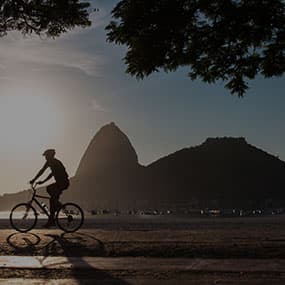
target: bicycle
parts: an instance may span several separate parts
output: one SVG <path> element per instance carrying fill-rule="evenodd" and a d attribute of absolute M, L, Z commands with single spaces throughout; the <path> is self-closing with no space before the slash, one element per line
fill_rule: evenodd
<path fill-rule="evenodd" d="M 31 200 L 25 203 L 20 203 L 15 206 L 11 211 L 10 216 L 10 223 L 13 228 L 18 231 L 23 233 L 32 230 L 36 225 L 40 214 L 33 205 L 34 202 L 49 219 L 50 215 L 49 210 L 46 205 L 40 202 L 37 198 L 50 199 L 50 197 L 39 195 L 38 196 L 36 186 L 39 184 L 35 183 L 37 184 L 31 185 L 32 192 L 33 191 Z M 73 203 L 65 203 L 60 205 L 55 215 L 55 221 L 58 227 L 65 232 L 68 233 L 74 232 L 81 228 L 83 224 L 84 220 L 84 214 L 82 209 L 77 204 Z"/>

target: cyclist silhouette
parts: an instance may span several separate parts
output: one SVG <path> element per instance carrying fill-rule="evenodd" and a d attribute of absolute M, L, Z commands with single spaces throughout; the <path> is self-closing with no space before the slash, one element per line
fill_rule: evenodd
<path fill-rule="evenodd" d="M 61 203 L 59 202 L 59 198 L 63 191 L 69 187 L 69 182 L 68 175 L 66 171 L 64 166 L 61 161 L 55 158 L 55 149 L 48 149 L 42 154 L 46 157 L 46 162 L 34 178 L 29 183 L 34 184 L 37 179 L 44 173 L 47 168 L 51 168 L 51 173 L 44 180 L 36 182 L 39 184 L 42 184 L 54 177 L 56 182 L 52 184 L 47 186 L 47 191 L 50 196 L 50 217 L 44 227 L 48 228 L 55 225 L 55 214 L 56 210 L 60 207 Z"/>

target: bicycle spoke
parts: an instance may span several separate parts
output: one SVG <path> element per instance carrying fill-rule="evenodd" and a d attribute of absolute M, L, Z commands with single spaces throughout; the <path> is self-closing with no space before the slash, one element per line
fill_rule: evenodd
<path fill-rule="evenodd" d="M 75 204 L 71 203 L 66 203 L 68 204 L 63 205 L 57 214 L 57 223 L 59 227 L 60 228 L 66 232 L 73 232 L 77 230 L 82 226 L 84 218 L 83 212 L 79 206 Z"/>
<path fill-rule="evenodd" d="M 11 212 L 10 216 L 10 220 L 12 227 L 14 227 L 17 231 L 24 232 L 31 230 L 35 225 L 37 220 L 37 214 L 34 208 L 29 204 L 25 203 L 21 203 L 14 207 Z"/>

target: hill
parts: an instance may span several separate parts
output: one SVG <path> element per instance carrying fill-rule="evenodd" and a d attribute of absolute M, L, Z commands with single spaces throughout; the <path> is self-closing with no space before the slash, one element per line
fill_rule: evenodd
<path fill-rule="evenodd" d="M 243 138 L 226 137 L 222 138 L 208 138 L 203 144 L 193 147 L 185 148 L 162 158 L 147 166 L 143 166 L 139 164 L 136 152 L 128 138 L 113 122 L 100 129 L 91 141 L 81 160 L 75 175 L 71 180 L 71 187 L 63 194 L 63 199 L 75 201 L 82 205 L 87 210 L 95 207 L 110 208 L 160 207 L 164 205 L 171 205 L 192 204 L 198 207 L 203 207 L 211 205 L 216 205 L 224 207 L 252 207 L 256 205 L 261 205 L 268 201 L 273 203 L 285 201 L 285 163 L 278 158 L 250 144 Z M 8 209 L 28 196 L 28 192 L 21 192 L 0 197 L 0 207 L 4 210 Z"/>
<path fill-rule="evenodd" d="M 226 207 L 233 206 L 250 206 L 250 204 L 260 204 L 269 200 L 285 200 L 285 163 L 276 157 L 265 152 L 247 143 L 244 138 L 235 138 L 225 137 L 223 138 L 208 138 L 205 142 L 198 146 L 183 149 L 158 160 L 147 167 L 148 175 L 156 190 L 155 192 L 157 201 L 163 196 L 169 200 L 184 201 L 196 199 L 201 202 L 217 201 L 219 205 Z"/>
<path fill-rule="evenodd" d="M 81 160 L 75 175 L 72 180 L 71 187 L 66 193 L 66 198 L 79 201 L 89 209 L 95 206 L 106 207 L 131 207 L 134 201 L 142 198 L 143 194 L 141 187 L 141 182 L 143 178 L 144 167 L 139 164 L 137 155 L 135 150 L 128 138 L 113 122 L 102 127 L 97 133 L 91 141 Z"/>

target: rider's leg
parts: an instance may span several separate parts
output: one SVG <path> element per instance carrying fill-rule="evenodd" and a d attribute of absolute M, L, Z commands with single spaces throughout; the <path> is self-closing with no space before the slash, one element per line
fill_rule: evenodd
<path fill-rule="evenodd" d="M 55 211 L 57 211 L 61 208 L 63 204 L 59 201 L 59 198 L 63 191 L 67 189 L 69 186 L 69 181 L 67 180 L 65 181 L 63 181 L 59 183 L 57 183 L 57 190 L 56 190 L 58 194 L 58 196 L 56 200 L 55 201 Z"/>
<path fill-rule="evenodd" d="M 55 218 L 55 214 L 57 209 L 58 199 L 59 201 L 59 195 L 55 194 L 56 195 L 52 195 L 50 199 L 50 221 L 53 222 L 54 222 Z"/>
<path fill-rule="evenodd" d="M 52 184 L 47 187 L 47 192 L 49 193 L 50 197 L 50 216 L 48 222 L 54 224 L 55 220 L 55 213 L 58 208 L 59 198 L 62 191 L 57 187 L 56 183 Z"/>
<path fill-rule="evenodd" d="M 68 180 L 61 183 L 54 183 L 48 186 L 47 187 L 47 192 L 49 193 L 50 197 L 50 216 L 48 222 L 46 226 L 48 227 L 55 224 L 55 215 L 56 211 L 63 205 L 59 202 L 59 198 L 62 193 L 63 190 L 67 189 L 69 185 L 69 181 Z"/>

